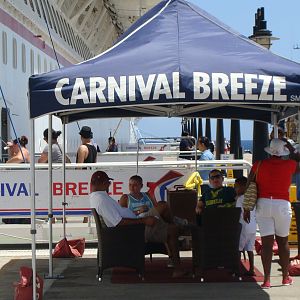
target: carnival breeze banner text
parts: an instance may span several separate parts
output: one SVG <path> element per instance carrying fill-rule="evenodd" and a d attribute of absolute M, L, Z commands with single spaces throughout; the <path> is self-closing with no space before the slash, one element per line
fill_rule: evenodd
<path fill-rule="evenodd" d="M 75 105 L 79 102 L 86 104 L 107 103 L 120 102 L 125 104 L 127 102 L 135 102 L 137 98 L 141 95 L 139 102 L 144 101 L 158 100 L 161 96 L 165 99 L 185 99 L 185 91 L 181 90 L 180 76 L 179 72 L 173 72 L 170 83 L 166 74 L 151 74 L 147 76 L 137 75 L 133 76 L 107 77 L 107 79 L 102 77 L 76 78 L 75 82 L 71 83 L 69 78 L 63 78 L 58 81 L 55 88 L 55 95 L 58 102 L 62 105 Z M 274 76 L 243 73 L 231 73 L 229 76 L 224 73 L 214 73 L 210 74 L 202 72 L 193 72 L 193 85 L 191 88 L 195 100 L 203 100 L 207 99 L 218 100 L 230 100 L 287 101 L 287 97 L 284 93 L 286 86 L 286 78 L 281 76 Z M 70 92 L 71 88 L 71 97 L 64 95 Z"/>

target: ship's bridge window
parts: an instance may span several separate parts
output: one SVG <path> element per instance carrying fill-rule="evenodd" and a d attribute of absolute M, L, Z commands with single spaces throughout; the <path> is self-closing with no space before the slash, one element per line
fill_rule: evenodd
<path fill-rule="evenodd" d="M 12 58 L 13 66 L 14 69 L 17 69 L 17 43 L 16 38 L 13 38 L 13 54 Z"/>
<path fill-rule="evenodd" d="M 5 64 L 6 66 L 7 62 L 7 36 L 6 32 L 3 31 L 2 34 L 2 54 L 3 64 Z"/>
<path fill-rule="evenodd" d="M 22 72 L 24 72 L 25 74 L 26 70 L 26 48 L 24 43 L 22 43 Z"/>
<path fill-rule="evenodd" d="M 41 73 L 41 59 L 40 54 L 38 54 L 37 59 L 38 69 L 38 73 Z"/>
<path fill-rule="evenodd" d="M 34 74 L 34 52 L 32 48 L 30 51 L 30 66 L 31 74 Z"/>

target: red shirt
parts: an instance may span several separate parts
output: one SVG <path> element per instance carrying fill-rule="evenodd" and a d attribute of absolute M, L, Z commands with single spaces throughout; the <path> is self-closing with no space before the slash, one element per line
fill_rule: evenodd
<path fill-rule="evenodd" d="M 289 188 L 291 184 L 292 178 L 293 173 L 295 173 L 297 164 L 296 161 L 288 159 L 289 160 L 284 160 L 279 157 L 273 156 L 269 158 L 262 161 L 259 167 L 256 177 L 257 186 L 258 190 L 258 198 L 266 198 L 281 199 L 289 201 Z M 258 161 L 252 166 L 252 172 L 256 172 Z"/>

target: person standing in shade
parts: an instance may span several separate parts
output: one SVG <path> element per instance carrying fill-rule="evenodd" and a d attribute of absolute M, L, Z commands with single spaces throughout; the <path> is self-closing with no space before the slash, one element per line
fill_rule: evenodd
<path fill-rule="evenodd" d="M 97 159 L 97 150 L 93 143 L 92 138 L 93 138 L 93 134 L 90 127 L 88 126 L 83 126 L 80 131 L 79 133 L 81 137 L 81 141 L 82 143 L 77 150 L 76 163 L 96 163 Z M 83 222 L 83 223 L 87 223 L 88 221 L 88 217 L 84 217 Z"/>
<path fill-rule="evenodd" d="M 81 141 L 82 143 L 77 150 L 76 163 L 95 163 L 97 159 L 97 150 L 92 142 L 93 134 L 90 127 L 88 126 L 83 126 L 80 131 L 79 133 L 81 137 Z"/>
<path fill-rule="evenodd" d="M 62 163 L 62 151 L 60 146 L 58 143 L 58 138 L 61 134 L 61 131 L 55 131 L 53 128 L 52 130 L 52 162 L 55 163 Z M 43 133 L 44 139 L 47 144 L 44 148 L 39 159 L 38 158 L 38 163 L 47 163 L 48 161 L 48 154 L 49 150 L 48 139 L 48 129 L 45 129 Z"/>
<path fill-rule="evenodd" d="M 243 176 L 236 179 L 234 186 L 236 193 L 236 207 L 241 208 L 241 214 L 240 221 L 242 228 L 240 235 L 239 247 L 239 251 L 244 252 L 242 251 L 247 251 L 248 256 L 249 260 L 249 270 L 244 273 L 244 275 L 249 276 L 255 276 L 254 265 L 254 247 L 256 235 L 256 224 L 255 209 L 250 212 L 251 216 L 251 221 L 248 223 L 244 221 L 243 216 L 243 211 L 244 194 L 246 190 L 247 182 L 247 178 Z"/>

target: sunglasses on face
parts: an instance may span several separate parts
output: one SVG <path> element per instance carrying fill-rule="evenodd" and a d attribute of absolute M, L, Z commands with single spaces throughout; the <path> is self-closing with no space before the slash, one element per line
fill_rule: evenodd
<path fill-rule="evenodd" d="M 222 178 L 222 175 L 220 174 L 216 175 L 214 175 L 210 176 L 211 181 L 212 180 L 214 179 L 218 179 Z"/>

